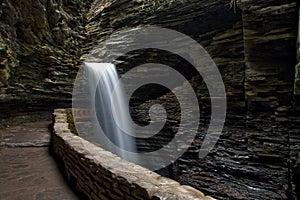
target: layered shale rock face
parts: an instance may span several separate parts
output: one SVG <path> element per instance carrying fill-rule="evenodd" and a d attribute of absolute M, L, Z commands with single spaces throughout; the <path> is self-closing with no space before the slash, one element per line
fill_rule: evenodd
<path fill-rule="evenodd" d="M 272 174 L 278 178 L 273 181 L 267 179 L 266 182 L 273 185 L 277 185 L 278 189 L 275 193 L 280 194 L 286 190 L 286 195 L 290 198 L 299 197 L 299 144 L 300 140 L 299 133 L 299 101 L 299 96 L 293 94 L 293 86 L 295 74 L 294 67 L 296 64 L 296 41 L 298 18 L 298 7 L 296 1 L 287 1 L 279 2 L 270 0 L 259 3 L 255 1 L 242 1 L 244 9 L 243 15 L 244 25 L 245 57 L 246 70 L 245 71 L 245 90 L 247 106 L 247 130 L 248 150 L 250 154 L 251 162 L 258 164 L 264 168 L 261 172 L 265 171 L 265 174 Z M 279 178 L 284 181 L 278 183 Z"/>
<path fill-rule="evenodd" d="M 222 135 L 215 149 L 204 159 L 198 159 L 198 155 L 210 116 L 210 104 L 205 84 L 186 62 L 165 52 L 154 51 L 142 52 L 136 52 L 119 58 L 118 70 L 122 74 L 132 67 L 145 62 L 155 62 L 167 64 L 184 74 L 193 86 L 200 100 L 201 118 L 197 137 L 192 146 L 185 155 L 176 161 L 165 173 L 184 184 L 189 184 L 215 197 L 233 199 L 281 199 L 294 198 L 296 194 L 299 176 L 299 108 L 297 96 L 293 96 L 294 68 L 296 61 L 296 54 L 297 6 L 295 1 L 238 1 L 239 9 L 235 12 L 229 9 L 226 1 L 191 1 L 187 2 L 179 1 L 127 1 L 104 1 L 93 5 L 91 11 L 88 15 L 89 22 L 87 26 L 90 44 L 95 44 L 94 39 L 100 42 L 104 41 L 114 32 L 127 28 L 137 27 L 141 25 L 153 25 L 175 29 L 190 36 L 206 48 L 218 66 L 225 84 L 228 101 L 227 121 Z M 165 142 L 166 137 L 177 130 L 180 116 L 172 116 L 172 111 L 178 111 L 177 105 L 170 100 L 177 100 L 169 93 L 159 98 L 149 95 L 149 87 L 139 91 L 131 100 L 133 118 L 140 124 L 146 123 L 149 107 L 154 103 L 150 101 L 144 102 L 144 97 L 152 99 L 156 102 L 161 102 L 171 113 L 164 130 L 166 134 L 159 141 Z M 161 146 L 156 137 L 156 141 L 139 141 L 140 149 L 157 148 Z M 115 44 L 125 47 L 131 42 L 120 39 L 114 40 Z M 162 88 L 155 87 L 152 91 L 157 94 L 163 94 Z M 104 48 L 98 48 L 97 53 L 103 53 Z"/>
<path fill-rule="evenodd" d="M 89 1 L 81 2 L 62 0 L 22 1 L 6 0 L 1 3 L 0 8 L 1 12 L 0 23 L 1 60 L 0 67 L 0 98 L 1 104 L 5 105 L 0 109 L 8 109 L 9 104 L 20 104 L 24 103 L 31 104 L 46 105 L 46 101 L 50 103 L 54 100 L 71 100 L 72 84 L 77 72 L 79 65 L 78 61 L 81 55 L 81 46 L 84 41 L 85 26 L 85 19 L 84 15 L 89 7 Z"/>
<path fill-rule="evenodd" d="M 300 134 L 299 97 L 293 94 L 296 60 L 296 43 L 298 12 L 297 2 L 293 0 L 266 0 L 262 1 L 248 0 L 237 1 L 236 11 L 228 5 L 229 0 L 186 1 L 126 0 L 104 0 L 77 2 L 65 0 L 31 1 L 18 1 L 6 0 L 1 5 L 0 31 L 1 35 L 0 42 L 1 59 L 0 74 L 0 101 L 7 104 L 27 103 L 45 105 L 70 100 L 73 81 L 80 63 L 80 57 L 90 52 L 112 56 L 105 50 L 105 46 L 93 49 L 117 31 L 147 25 L 170 28 L 186 34 L 201 44 L 208 52 L 216 63 L 222 76 L 225 85 L 228 103 L 227 119 L 223 133 L 214 150 L 205 159 L 199 159 L 198 154 L 210 120 L 210 100 L 206 86 L 202 79 L 189 63 L 174 54 L 157 50 L 136 51 L 120 57 L 116 62 L 120 74 L 126 73 L 131 68 L 140 64 L 154 62 L 172 66 L 186 77 L 194 88 L 199 98 L 201 114 L 199 132 L 191 148 L 164 173 L 185 184 L 189 184 L 214 197 L 225 199 L 283 199 L 299 197 L 300 164 L 299 153 Z M 143 88 L 136 92 L 130 101 L 132 117 L 140 124 L 147 123 L 149 106 L 153 103 L 145 100 L 153 99 L 157 102 L 163 102 L 170 114 L 164 131 L 169 134 L 177 131 L 180 116 L 171 114 L 179 110 L 174 95 L 164 88 L 155 86 Z M 124 49 L 131 42 L 118 37 L 114 42 Z M 150 148 L 159 142 L 154 141 L 150 144 L 142 140 L 140 149 Z"/>

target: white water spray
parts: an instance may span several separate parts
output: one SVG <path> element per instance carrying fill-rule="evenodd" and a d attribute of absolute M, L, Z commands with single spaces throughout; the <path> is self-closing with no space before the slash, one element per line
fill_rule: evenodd
<path fill-rule="evenodd" d="M 87 84 L 81 89 L 88 93 L 85 97 L 89 98 L 90 103 L 88 106 L 88 110 L 90 110 L 91 118 L 95 120 L 93 124 L 98 126 L 96 133 L 94 128 L 92 131 L 86 138 L 84 135 L 82 137 L 100 145 L 104 148 L 116 154 L 122 158 L 129 161 L 134 162 L 137 158 L 125 156 L 124 152 L 114 147 L 116 146 L 123 150 L 130 152 L 136 152 L 136 146 L 135 139 L 133 136 L 133 130 L 130 118 L 129 107 L 126 103 L 125 95 L 123 90 L 123 86 L 119 79 L 115 65 L 108 63 L 84 63 L 84 75 Z"/>

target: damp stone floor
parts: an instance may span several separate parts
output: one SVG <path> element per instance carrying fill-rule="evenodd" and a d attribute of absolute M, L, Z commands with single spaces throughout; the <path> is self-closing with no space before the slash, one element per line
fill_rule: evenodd
<path fill-rule="evenodd" d="M 1 120 L 0 133 L 0 199 L 3 200 L 55 200 L 75 200 L 79 199 L 65 181 L 53 157 L 50 155 L 49 150 L 50 135 L 49 126 L 51 123 L 51 113 L 42 113 L 44 114 L 37 113 L 34 119 L 24 114 L 16 117 L 13 119 Z"/>

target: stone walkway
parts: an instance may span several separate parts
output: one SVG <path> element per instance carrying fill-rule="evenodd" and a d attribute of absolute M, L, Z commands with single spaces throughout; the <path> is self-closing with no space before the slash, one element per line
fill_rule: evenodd
<path fill-rule="evenodd" d="M 79 199 L 72 191 L 64 180 L 53 158 L 50 156 L 48 147 L 50 139 L 50 133 L 48 127 L 51 121 L 46 121 L 28 122 L 15 125 L 0 129 L 0 180 L 0 200 L 32 200 L 50 200 Z"/>

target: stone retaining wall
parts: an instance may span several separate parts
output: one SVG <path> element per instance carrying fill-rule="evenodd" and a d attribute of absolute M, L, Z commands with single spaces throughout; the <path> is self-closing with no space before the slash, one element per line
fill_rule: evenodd
<path fill-rule="evenodd" d="M 207 199 L 214 199 L 206 196 L 201 192 L 189 186 L 181 185 L 177 182 L 159 175 L 142 167 L 125 161 L 113 154 L 75 135 L 69 130 L 65 110 L 61 109 L 54 110 L 54 128 L 52 140 L 52 151 L 66 173 L 68 181 L 87 199 L 123 199 L 127 200 L 148 199 L 182 199 L 186 200 Z"/>

